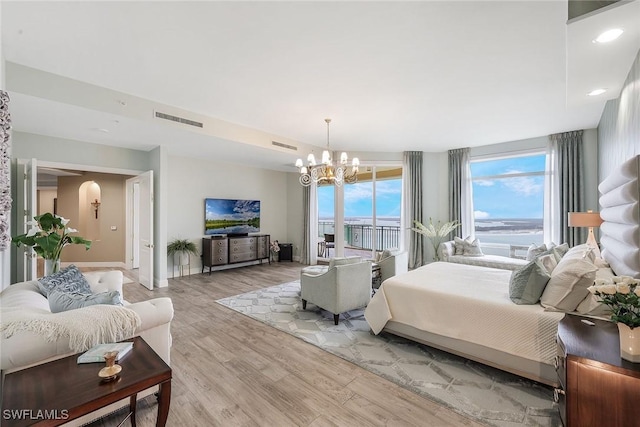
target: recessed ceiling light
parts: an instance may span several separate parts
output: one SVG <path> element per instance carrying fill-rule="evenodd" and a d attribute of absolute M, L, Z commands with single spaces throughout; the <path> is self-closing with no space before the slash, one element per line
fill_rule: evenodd
<path fill-rule="evenodd" d="M 606 92 L 606 89 L 600 88 L 601 89 L 596 89 L 592 91 L 587 94 L 589 96 L 595 96 L 600 95 Z"/>
<path fill-rule="evenodd" d="M 623 29 L 612 29 L 606 31 L 602 33 L 592 42 L 596 43 L 606 43 L 614 40 L 618 38 L 623 33 Z"/>

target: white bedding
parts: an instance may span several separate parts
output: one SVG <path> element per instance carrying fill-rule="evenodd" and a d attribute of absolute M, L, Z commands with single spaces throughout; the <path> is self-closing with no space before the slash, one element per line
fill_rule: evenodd
<path fill-rule="evenodd" d="M 542 363 L 552 364 L 557 351 L 555 341 L 558 323 L 565 313 L 547 312 L 539 305 L 517 305 L 509 299 L 509 279 L 512 271 L 459 264 L 436 262 L 386 280 L 372 299 L 365 312 L 365 317 L 374 333 L 378 334 L 390 320 L 432 333 L 469 342 Z"/>

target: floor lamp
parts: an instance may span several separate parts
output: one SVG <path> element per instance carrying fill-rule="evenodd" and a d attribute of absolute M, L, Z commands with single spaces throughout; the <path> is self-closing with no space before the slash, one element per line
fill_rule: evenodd
<path fill-rule="evenodd" d="M 568 226 L 573 227 L 589 227 L 588 236 L 586 244 L 595 251 L 596 257 L 600 257 L 600 251 L 593 231 L 594 227 L 599 227 L 604 222 L 599 213 L 589 210 L 586 212 L 568 212 Z"/>

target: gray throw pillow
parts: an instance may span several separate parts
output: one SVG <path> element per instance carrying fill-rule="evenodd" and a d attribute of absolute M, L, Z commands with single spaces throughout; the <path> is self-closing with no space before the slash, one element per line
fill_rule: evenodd
<path fill-rule="evenodd" d="M 122 305 L 120 293 L 117 291 L 113 291 L 95 294 L 83 294 L 75 292 L 65 292 L 58 289 L 53 289 L 48 295 L 49 306 L 52 313 L 56 313 L 80 308 L 88 306 L 100 304 L 117 305 Z"/>
<path fill-rule="evenodd" d="M 509 295 L 511 300 L 515 303 L 521 305 L 532 305 L 538 303 L 545 288 L 551 277 L 551 273 L 545 267 L 542 260 L 536 258 L 520 269 L 513 271 L 510 279 L 509 288 Z"/>
<path fill-rule="evenodd" d="M 65 292 L 74 292 L 82 294 L 91 294 L 91 289 L 89 284 L 85 278 L 75 265 L 71 265 L 67 267 L 60 270 L 60 271 L 49 276 L 45 276 L 38 280 L 38 285 L 40 293 L 46 297 L 47 297 L 52 290 L 55 289 Z"/>

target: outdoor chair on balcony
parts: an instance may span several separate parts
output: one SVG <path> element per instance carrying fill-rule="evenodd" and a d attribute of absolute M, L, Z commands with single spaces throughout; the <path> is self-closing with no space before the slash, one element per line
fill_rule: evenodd
<path fill-rule="evenodd" d="M 347 257 L 343 258 L 334 258 L 330 260 L 329 266 L 312 266 L 302 269 L 300 277 L 302 306 L 305 310 L 308 302 L 333 313 L 335 326 L 339 324 L 339 314 L 351 310 L 364 307 L 369 303 L 371 295 L 372 271 L 371 262 L 360 257 Z"/>
<path fill-rule="evenodd" d="M 335 248 L 335 235 L 333 234 L 326 234 L 325 232 L 324 237 L 324 252 L 323 256 L 327 258 L 331 257 L 330 256 L 330 249 Z"/>

